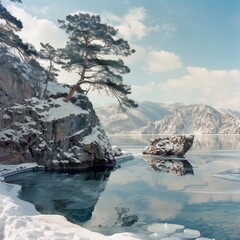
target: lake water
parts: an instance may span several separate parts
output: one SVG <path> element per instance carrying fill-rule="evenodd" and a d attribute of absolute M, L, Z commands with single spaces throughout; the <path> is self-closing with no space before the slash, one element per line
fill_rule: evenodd
<path fill-rule="evenodd" d="M 153 136 L 149 135 L 138 136 L 134 135 L 128 136 L 109 136 L 110 141 L 115 145 L 134 154 L 134 159 L 120 164 L 113 170 L 89 171 L 76 174 L 47 172 L 26 173 L 16 176 L 8 181 L 22 185 L 22 190 L 20 194 L 20 198 L 34 203 L 38 211 L 45 213 L 55 213 L 64 215 L 69 220 L 92 230 L 107 234 L 126 231 L 139 234 L 145 239 L 161 239 L 159 235 L 151 235 L 148 230 L 149 225 L 157 223 L 180 224 L 187 228 L 200 231 L 201 236 L 221 240 L 240 240 L 240 135 L 230 135 L 196 136 L 192 148 L 183 159 L 171 158 L 159 159 L 155 162 L 151 159 L 143 159 L 141 152 Z"/>

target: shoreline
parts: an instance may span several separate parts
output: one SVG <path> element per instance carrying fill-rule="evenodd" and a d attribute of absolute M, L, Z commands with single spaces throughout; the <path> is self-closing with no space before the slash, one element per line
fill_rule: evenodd
<path fill-rule="evenodd" d="M 110 236 L 106 236 L 100 233 L 92 231 L 70 222 L 62 215 L 50 214 L 42 214 L 36 210 L 35 206 L 31 203 L 18 198 L 19 192 L 21 189 L 21 185 L 7 183 L 6 179 L 15 175 L 36 170 L 41 171 L 46 168 L 35 163 L 22 163 L 24 164 L 10 165 L 4 165 L 0 164 L 0 239 L 3 240 L 17 239 L 21 240 L 30 239 L 47 239 L 51 240 L 58 239 L 66 239 L 73 240 L 71 239 L 86 240 L 115 240 L 119 239 L 126 240 L 140 240 L 142 239 L 132 233 L 117 233 Z M 120 156 L 116 158 L 116 162 L 121 161 L 127 161 L 134 158 L 132 154 L 127 154 L 124 156 Z"/>
<path fill-rule="evenodd" d="M 39 171 L 43 171 L 44 169 L 44 167 L 35 163 L 24 163 L 20 164 L 12 165 L 0 164 L 0 180 L 4 181 L 7 179 L 5 178 L 11 177 L 15 175 L 21 174 L 22 173 L 34 171 L 34 170 Z"/>

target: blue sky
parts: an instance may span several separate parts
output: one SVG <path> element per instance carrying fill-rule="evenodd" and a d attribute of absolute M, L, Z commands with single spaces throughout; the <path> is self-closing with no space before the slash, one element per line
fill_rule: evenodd
<path fill-rule="evenodd" d="M 132 84 L 132 98 L 138 101 L 182 102 L 188 104 L 199 103 L 208 104 L 215 107 L 240 110 L 239 98 L 240 92 L 240 1 L 236 0 L 147 0 L 120 0 L 116 1 L 108 0 L 50 0 L 33 1 L 29 0 L 23 0 L 23 4 L 10 5 L 8 0 L 2 0 L 4 6 L 9 5 L 10 11 L 23 21 L 24 29 L 20 35 L 25 40 L 38 46 L 40 41 L 49 42 L 57 47 L 63 45 L 65 41 L 64 33 L 58 28 L 57 19 L 64 19 L 66 15 L 79 11 L 89 12 L 102 15 L 102 20 L 119 29 L 119 36 L 124 37 L 137 52 L 125 61 L 131 69 L 131 73 L 123 77 L 126 83 Z M 89 96 L 93 102 L 101 103 L 112 102 L 113 98 L 97 97 L 94 93 Z M 76 81 L 76 76 L 63 73 L 60 77 L 60 81 L 65 81 L 69 83 Z"/>

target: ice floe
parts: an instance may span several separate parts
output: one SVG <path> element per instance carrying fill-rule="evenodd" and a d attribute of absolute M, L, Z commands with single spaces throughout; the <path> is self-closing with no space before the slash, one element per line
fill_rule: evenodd
<path fill-rule="evenodd" d="M 147 228 L 148 231 L 158 233 L 167 233 L 169 234 L 174 233 L 178 230 L 184 229 L 184 226 L 182 225 L 173 224 L 169 224 L 165 223 L 165 224 L 160 223 L 156 223 L 151 225 Z"/>

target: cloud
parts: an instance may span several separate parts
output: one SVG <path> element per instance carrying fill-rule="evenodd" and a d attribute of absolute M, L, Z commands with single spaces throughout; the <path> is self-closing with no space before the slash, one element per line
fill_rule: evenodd
<path fill-rule="evenodd" d="M 116 15 L 112 13 L 106 12 L 102 13 L 101 15 L 104 22 L 112 23 L 119 31 L 120 35 L 129 40 L 134 40 L 138 39 L 139 40 L 148 35 L 149 33 L 154 32 L 161 32 L 162 34 L 162 40 L 165 40 L 172 35 L 173 32 L 175 32 L 176 28 L 174 24 L 168 23 L 150 24 L 147 23 L 148 17 L 145 8 L 141 7 L 137 7 L 139 8 L 134 8 L 130 9 L 126 15 L 122 17 Z"/>
<path fill-rule="evenodd" d="M 181 60 L 179 56 L 171 52 L 165 51 L 150 51 L 147 58 L 147 70 L 150 72 L 157 72 L 155 73 L 161 72 L 165 72 L 175 70 L 181 67 L 182 65 Z"/>
<path fill-rule="evenodd" d="M 116 26 L 119 30 L 120 33 L 128 39 L 129 39 L 132 37 L 136 37 L 139 39 L 143 38 L 146 34 L 147 34 L 148 30 L 147 26 L 143 23 L 146 17 L 146 13 L 145 9 L 141 7 L 142 8 L 137 8 L 129 10 L 128 14 L 122 19 L 122 21 L 121 25 Z"/>
<path fill-rule="evenodd" d="M 31 43 L 38 49 L 40 48 L 40 42 L 47 43 L 49 43 L 55 47 L 63 47 L 67 38 L 66 34 L 57 26 L 52 22 L 46 19 L 39 19 L 33 16 L 23 9 L 12 4 L 7 7 L 10 12 L 15 16 L 16 16 L 21 20 L 23 24 L 23 28 L 21 32 L 19 32 L 19 36 L 25 41 Z"/>
<path fill-rule="evenodd" d="M 220 70 L 210 70 L 206 68 L 194 67 L 187 67 L 184 75 L 178 78 L 173 78 L 164 80 L 160 83 L 154 82 L 150 82 L 143 86 L 135 85 L 132 86 L 133 91 L 132 98 L 142 101 L 147 100 L 165 102 L 182 102 L 188 104 L 206 104 L 214 107 L 223 108 L 228 108 L 240 111 L 239 101 L 240 91 L 240 86 L 239 82 L 240 76 L 240 70 L 236 69 L 230 70 L 218 69 Z"/>

